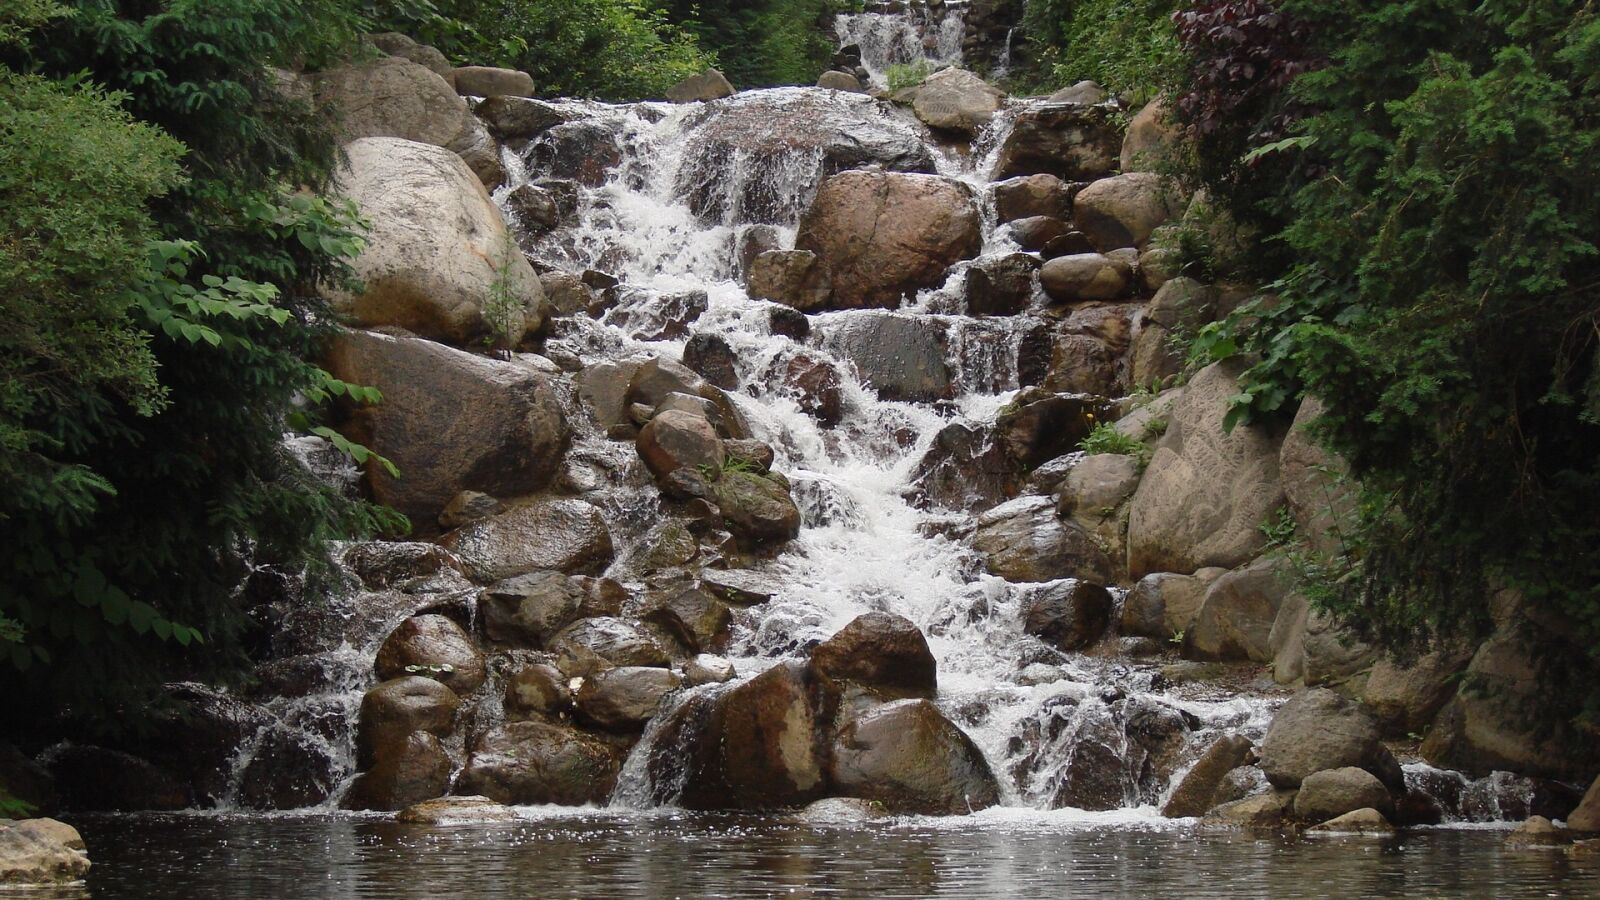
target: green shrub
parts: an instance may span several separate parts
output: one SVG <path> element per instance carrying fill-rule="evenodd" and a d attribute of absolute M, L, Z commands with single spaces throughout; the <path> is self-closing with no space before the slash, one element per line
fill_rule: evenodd
<path fill-rule="evenodd" d="M 895 92 L 919 85 L 931 74 L 932 70 L 930 63 L 924 59 L 912 63 L 902 64 L 892 64 L 886 71 L 887 86 L 890 91 Z"/>
<path fill-rule="evenodd" d="M 1132 457 L 1138 462 L 1141 468 L 1148 463 L 1151 455 L 1150 448 L 1141 440 L 1118 431 L 1114 423 L 1106 422 L 1097 425 L 1079 444 L 1080 449 L 1090 454 L 1107 454 L 1124 455 Z"/>
<path fill-rule="evenodd" d="M 1024 24 L 1036 57 L 1034 78 L 1045 88 L 1063 87 L 1086 79 L 1095 81 L 1113 93 L 1130 95 L 1137 103 L 1147 101 L 1182 79 L 1184 62 L 1171 17 L 1183 4 L 1178 0 L 1032 0 L 1028 5 Z"/>

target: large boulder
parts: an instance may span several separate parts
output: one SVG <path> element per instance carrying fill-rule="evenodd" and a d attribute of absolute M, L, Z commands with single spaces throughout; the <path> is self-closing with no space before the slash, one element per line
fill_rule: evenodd
<path fill-rule="evenodd" d="M 1480 778 L 1498 769 L 1547 778 L 1587 780 L 1600 770 L 1600 751 L 1593 739 L 1566 722 L 1540 721 L 1551 717 L 1552 691 L 1548 678 L 1541 672 L 1538 640 L 1511 631 L 1498 633 L 1480 645 L 1466 670 L 1461 691 L 1440 711 L 1421 748 L 1421 755 L 1433 765 L 1461 770 Z"/>
<path fill-rule="evenodd" d="M 414 672 L 422 672 L 462 695 L 470 694 L 484 683 L 486 676 L 484 657 L 464 630 L 451 619 L 442 615 L 430 614 L 410 618 L 401 623 L 383 642 L 376 655 L 375 668 L 378 677 L 385 680 L 400 678 Z"/>
<path fill-rule="evenodd" d="M 825 795 L 827 787 L 826 752 L 812 699 L 814 686 L 807 665 L 787 661 L 709 700 L 682 704 L 666 727 L 675 747 L 689 748 L 680 758 L 653 760 L 652 774 L 661 775 L 663 768 L 678 772 L 683 785 L 678 804 L 689 809 L 769 809 L 804 805 Z"/>
<path fill-rule="evenodd" d="M 1373 808 L 1392 819 L 1396 807 L 1389 791 L 1374 775 L 1359 767 L 1343 767 L 1313 773 L 1303 780 L 1295 799 L 1294 810 L 1296 817 L 1305 822 L 1320 823 L 1360 809 Z"/>
<path fill-rule="evenodd" d="M 787 482 L 776 474 L 729 469 L 710 486 L 711 497 L 721 512 L 728 530 L 745 545 L 753 547 L 783 543 L 798 536 L 802 522 L 800 511 L 793 500 Z"/>
<path fill-rule="evenodd" d="M 1015 315 L 1027 309 L 1033 299 L 1035 279 L 1040 264 L 1033 257 L 1022 253 L 1014 253 L 1001 256 L 985 257 L 975 262 L 966 272 L 965 293 L 966 308 L 969 315 Z"/>
<path fill-rule="evenodd" d="M 1438 649 L 1406 662 L 1384 654 L 1375 662 L 1367 676 L 1362 698 L 1377 718 L 1384 734 L 1392 739 L 1425 732 L 1442 708 L 1456 693 L 1460 676 L 1468 661 L 1469 655 L 1457 649 Z"/>
<path fill-rule="evenodd" d="M 1125 557 L 1126 503 L 1136 488 L 1141 475 L 1139 460 L 1132 456 L 1120 454 L 1094 454 L 1085 458 L 1074 467 L 1055 492 L 1059 514 L 1090 530 L 1099 540 L 1114 560 Z"/>
<path fill-rule="evenodd" d="M 921 631 L 905 617 L 883 612 L 869 612 L 858 617 L 812 651 L 811 668 L 825 683 L 858 686 L 883 699 L 933 698 L 937 689 L 937 664 Z"/>
<path fill-rule="evenodd" d="M 500 514 L 471 523 L 446 535 L 441 542 L 461 560 L 470 578 L 480 583 L 491 583 L 540 570 L 551 570 L 569 573 L 598 573 L 611 563 L 614 551 L 608 527 L 599 509 L 585 501 L 572 498 L 535 497 L 515 504 Z"/>
<path fill-rule="evenodd" d="M 397 811 L 417 803 L 443 795 L 449 787 L 454 764 L 439 738 L 430 733 L 419 731 L 408 735 L 397 745 L 384 748 L 370 768 L 356 778 L 342 802 L 347 809 Z"/>
<path fill-rule="evenodd" d="M 47 817 L 16 821 L 0 820 L 0 889 L 49 887 L 81 881 L 90 869 L 91 863 L 83 840 L 74 827 Z"/>
<path fill-rule="evenodd" d="M 1040 283 L 1046 293 L 1052 300 L 1065 303 L 1099 300 L 1111 300 L 1123 296 L 1131 285 L 1131 269 L 1125 262 L 1097 253 L 1080 253 L 1053 258 L 1044 263 L 1040 271 Z"/>
<path fill-rule="evenodd" d="M 462 157 L 481 184 L 495 187 L 505 178 L 496 147 L 482 123 L 472 115 L 446 78 L 425 66 L 401 57 L 387 57 L 330 69 L 313 77 L 313 91 L 318 103 L 333 110 L 339 141 L 348 142 L 363 138 L 393 138 L 441 147 Z"/>
<path fill-rule="evenodd" d="M 1210 746 L 1174 789 L 1161 814 L 1169 818 L 1183 818 L 1203 815 L 1214 806 L 1219 789 L 1230 772 L 1247 762 L 1252 749 L 1250 740 L 1240 735 L 1225 735 Z"/>
<path fill-rule="evenodd" d="M 614 731 L 636 731 L 657 714 L 663 698 L 680 687 L 683 682 L 683 677 L 669 669 L 649 666 L 615 668 L 597 673 L 584 680 L 576 695 L 577 710 L 582 720 L 599 728 Z"/>
<path fill-rule="evenodd" d="M 1056 513 L 1055 503 L 1048 497 L 1028 496 L 1004 504 L 980 516 L 973 546 L 984 555 L 990 573 L 1015 582 L 1043 582 L 1066 578 L 1078 578 L 1101 584 L 1113 583 L 1116 573 L 1110 559 L 1088 531 L 1078 524 L 1061 520 Z"/>
<path fill-rule="evenodd" d="M 1069 182 L 1091 180 L 1111 175 L 1118 165 L 1123 137 L 1114 106 L 1063 103 L 1035 106 L 1019 115 L 1001 147 L 991 178 L 996 181 L 1024 175 L 1053 174 Z"/>
<path fill-rule="evenodd" d="M 1235 375 L 1221 364 L 1214 364 L 1198 373 L 1185 389 L 1133 499 L 1130 513 L 1128 566 L 1132 578 L 1155 572 L 1191 573 L 1208 566 L 1235 568 L 1248 562 L 1263 550 L 1267 540 L 1260 527 L 1284 501 L 1278 474 L 1279 444 L 1277 437 L 1260 426 L 1241 425 L 1224 432 L 1222 425 L 1229 399 L 1240 392 Z"/>
<path fill-rule="evenodd" d="M 677 191 L 699 218 L 727 225 L 748 223 L 791 224 L 810 199 L 813 171 L 824 177 L 848 170 L 869 167 L 888 171 L 935 173 L 933 153 L 911 124 L 885 114 L 870 96 L 818 91 L 766 91 L 750 93 L 694 111 L 683 121 L 688 141 L 677 177 Z M 795 179 L 795 172 L 807 172 L 807 178 Z"/>
<path fill-rule="evenodd" d="M 833 287 L 831 305 L 836 308 L 895 307 L 919 289 L 939 286 L 951 264 L 976 256 L 982 245 L 981 219 L 972 190 L 961 182 L 937 176 L 855 171 L 838 174 L 825 181 L 802 219 L 796 239 L 796 249 L 814 252 L 826 270 Z"/>
<path fill-rule="evenodd" d="M 361 703 L 357 733 L 357 764 L 364 768 L 370 767 L 381 757 L 395 752 L 410 734 L 422 731 L 440 737 L 450 733 L 460 701 L 455 693 L 437 680 L 420 675 L 404 675 L 376 685 L 364 695 Z"/>
<path fill-rule="evenodd" d="M 722 72 L 714 68 L 708 68 L 702 72 L 684 79 L 667 91 L 667 99 L 675 103 L 690 103 L 717 100 L 731 96 L 737 92 Z"/>
<path fill-rule="evenodd" d="M 611 745 L 568 727 L 540 722 L 514 722 L 490 730 L 478 739 L 458 780 L 455 791 L 462 794 L 483 796 L 502 803 L 516 805 L 554 804 L 571 806 L 604 803 L 615 784 L 621 762 Z"/>
<path fill-rule="evenodd" d="M 1109 627 L 1114 602 L 1109 592 L 1102 586 L 1075 579 L 1065 581 L 1033 589 L 1027 593 L 1023 603 L 1023 627 L 1025 632 L 1038 637 L 1060 650 L 1073 651 L 1084 649 L 1101 638 Z"/>
<path fill-rule="evenodd" d="M 1145 106 L 1129 121 L 1120 156 L 1120 168 L 1123 173 L 1155 171 L 1163 167 L 1182 136 L 1181 128 L 1172 121 L 1166 101 L 1158 98 Z"/>
<path fill-rule="evenodd" d="M 1156 228 L 1164 224 L 1182 209 L 1176 186 L 1152 173 L 1129 173 L 1095 181 L 1078 192 L 1074 200 L 1073 221 L 1102 252 L 1128 247 L 1142 247 Z"/>
<path fill-rule="evenodd" d="M 568 121 L 570 117 L 558 107 L 540 100 L 503 95 L 489 97 L 477 105 L 474 111 L 496 137 L 505 140 L 528 139 L 550 128 Z"/>
<path fill-rule="evenodd" d="M 1583 797 L 1577 809 L 1568 816 L 1567 823 L 1568 828 L 1575 832 L 1590 833 L 1600 832 L 1600 777 L 1597 777 Z"/>
<path fill-rule="evenodd" d="M 1260 765 L 1272 784 L 1280 788 L 1297 788 L 1309 776 L 1319 771 L 1355 766 L 1370 772 L 1393 792 L 1405 791 L 1403 773 L 1391 752 L 1381 743 L 1377 723 L 1368 710 L 1328 689 L 1312 688 L 1295 695 L 1277 711 L 1261 744 Z"/>
<path fill-rule="evenodd" d="M 362 286 L 359 291 L 329 290 L 333 307 L 344 319 L 364 327 L 395 325 L 423 337 L 463 345 L 480 340 L 492 332 L 484 307 L 492 298 L 505 306 L 502 340 L 514 347 L 526 332 L 541 326 L 544 300 L 540 280 L 514 242 L 501 211 L 461 158 L 437 146 L 395 138 L 373 137 L 353 141 L 345 146 L 347 160 L 337 177 L 336 190 L 353 201 L 371 225 L 365 236 L 367 246 L 351 264 Z"/>
<path fill-rule="evenodd" d="M 825 308 L 833 292 L 827 270 L 815 253 L 804 250 L 772 250 L 760 254 L 752 261 L 747 278 L 748 292 L 752 298 L 768 300 L 786 305 L 802 311 L 811 311 Z"/>
<path fill-rule="evenodd" d="M 1018 392 L 996 415 L 995 426 L 998 440 L 1012 461 L 1026 471 L 1031 471 L 1049 461 L 1076 450 L 1083 439 L 1094 429 L 1096 421 L 1106 419 L 1113 412 L 1108 404 L 1099 398 L 1082 394 L 1057 394 L 1042 388 L 1029 388 Z"/>
<path fill-rule="evenodd" d="M 1323 554 L 1336 555 L 1344 552 L 1347 535 L 1355 523 L 1357 498 L 1354 484 L 1348 481 L 1348 466 L 1341 457 L 1323 448 L 1310 433 L 1311 426 L 1324 412 L 1325 406 L 1314 397 L 1303 401 L 1283 442 L 1280 457 L 1280 471 L 1288 507 L 1296 522 L 1298 535 L 1308 541 L 1312 548 Z"/>
<path fill-rule="evenodd" d="M 1005 93 L 972 72 L 957 68 L 950 68 L 934 73 L 913 89 L 912 110 L 920 120 L 931 128 L 974 136 L 986 126 L 1003 105 Z"/>
<path fill-rule="evenodd" d="M 1000 800 L 998 784 L 979 748 L 929 701 L 913 699 L 893 702 L 863 712 L 844 725 L 833 742 L 830 769 L 831 778 L 837 790 L 845 795 L 881 802 L 892 812 L 934 815 L 962 815 L 996 805 Z"/>
<path fill-rule="evenodd" d="M 559 471 L 571 435 L 555 392 L 545 375 L 517 365 L 476 356 L 427 341 L 362 332 L 345 332 L 332 343 L 327 360 L 328 371 L 346 382 L 378 388 L 384 397 L 380 403 L 355 409 L 345 432 L 394 463 L 399 470 L 398 478 L 376 462 L 368 465 L 368 480 L 375 500 L 408 515 L 425 532 L 458 493 L 470 490 L 503 497 L 524 494 L 548 485 Z"/>
<path fill-rule="evenodd" d="M 58 788 L 62 810 L 129 812 L 181 810 L 193 806 L 194 789 L 172 772 L 149 761 L 125 752 L 81 744 L 58 748 L 48 759 L 49 773 Z"/>
<path fill-rule="evenodd" d="M 1185 633 L 1184 650 L 1188 658 L 1219 661 L 1242 660 L 1267 663 L 1273 659 L 1272 632 L 1281 607 L 1290 590 L 1289 575 L 1278 560 L 1264 559 L 1217 578 L 1207 590 L 1194 623 Z"/>
<path fill-rule="evenodd" d="M 1172 573 L 1152 573 L 1139 580 L 1124 600 L 1121 623 L 1123 633 L 1167 640 L 1178 634 L 1186 634 L 1197 618 L 1209 586 L 1224 570 L 1207 568 L 1191 576 Z"/>
<path fill-rule="evenodd" d="M 670 410 L 656 415 L 641 429 L 636 445 L 640 456 L 651 473 L 662 480 L 683 466 L 718 473 L 726 461 L 726 451 L 716 430 L 705 416 L 686 411 Z"/>
<path fill-rule="evenodd" d="M 831 317 L 819 325 L 823 345 L 839 356 L 853 363 L 865 385 L 876 391 L 882 400 L 926 402 L 951 398 L 954 375 L 947 361 L 948 335 L 943 324 L 927 317 L 898 313 L 874 311 Z"/>
<path fill-rule="evenodd" d="M 1047 216 L 1062 219 L 1070 218 L 1074 191 L 1066 182 L 1049 173 L 1011 178 L 994 184 L 992 188 L 997 219 L 1001 223 L 1037 216 Z"/>
<path fill-rule="evenodd" d="M 619 615 L 628 597 L 627 589 L 611 579 L 567 575 L 557 572 L 540 571 L 518 576 L 496 583 L 484 591 L 479 602 L 484 632 L 492 641 L 535 648 L 542 647 L 561 630 L 579 619 Z"/>
<path fill-rule="evenodd" d="M 408 36 L 396 31 L 367 35 L 367 41 L 388 56 L 400 57 L 423 66 L 453 84 L 454 68 L 445 55 L 435 47 L 421 44 Z"/>

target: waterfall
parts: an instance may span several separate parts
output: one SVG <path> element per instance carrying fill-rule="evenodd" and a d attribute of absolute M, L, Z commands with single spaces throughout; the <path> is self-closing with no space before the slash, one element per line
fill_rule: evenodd
<path fill-rule="evenodd" d="M 961 64 L 964 27 L 965 4 L 946 3 L 936 8 L 926 3 L 907 3 L 898 11 L 869 11 L 857 14 L 841 14 L 835 20 L 835 31 L 841 46 L 859 46 L 863 66 L 868 71 L 873 87 L 882 88 L 888 85 L 888 71 L 891 66 L 926 63 L 932 70 Z"/>

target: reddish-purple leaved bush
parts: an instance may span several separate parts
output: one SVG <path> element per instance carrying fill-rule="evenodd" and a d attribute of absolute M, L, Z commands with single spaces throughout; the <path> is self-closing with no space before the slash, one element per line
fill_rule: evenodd
<path fill-rule="evenodd" d="M 1311 51 L 1310 27 L 1265 0 L 1222 0 L 1198 3 L 1173 15 L 1180 42 L 1192 60 L 1190 91 L 1178 99 L 1178 115 L 1204 138 L 1225 130 L 1245 129 L 1247 143 L 1259 144 L 1285 137 L 1291 124 L 1307 112 L 1289 99 L 1284 90 L 1296 76 L 1319 67 L 1325 62 Z"/>

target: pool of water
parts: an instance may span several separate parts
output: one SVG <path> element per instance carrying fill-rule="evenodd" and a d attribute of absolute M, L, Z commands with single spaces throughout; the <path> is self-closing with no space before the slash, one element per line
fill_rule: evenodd
<path fill-rule="evenodd" d="M 29 891 L 27 897 L 428 897 L 766 897 L 770 896 L 911 897 L 1272 897 L 1600 897 L 1600 866 L 1571 860 L 1560 851 L 1513 851 L 1502 848 L 1503 829 L 1424 829 L 1389 838 L 1299 838 L 1210 832 L 1120 812 L 1102 816 L 1002 811 L 949 820 L 905 819 L 854 825 L 812 825 L 777 817 L 530 811 L 518 823 L 443 827 L 401 825 L 374 817 L 118 816 L 78 820 L 96 862 L 86 886 L 61 892 Z"/>

